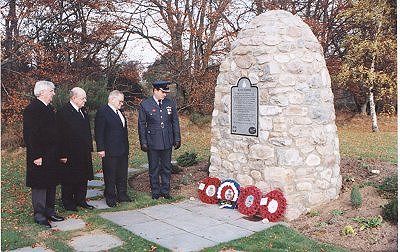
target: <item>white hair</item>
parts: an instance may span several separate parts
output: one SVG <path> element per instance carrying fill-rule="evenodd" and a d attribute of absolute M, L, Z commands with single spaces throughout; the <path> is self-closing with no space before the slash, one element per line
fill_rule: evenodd
<path fill-rule="evenodd" d="M 34 94 L 37 98 L 38 97 L 41 95 L 42 91 L 49 89 L 54 89 L 55 87 L 55 86 L 52 82 L 48 81 L 41 80 L 43 81 L 37 81 L 34 88 Z"/>
<path fill-rule="evenodd" d="M 115 98 L 122 97 L 120 96 L 124 97 L 124 95 L 121 91 L 117 90 L 112 90 L 114 91 L 111 91 L 108 97 L 108 101 L 109 101 Z"/>
<path fill-rule="evenodd" d="M 86 94 L 85 90 L 79 87 L 75 87 L 71 89 L 69 95 L 70 99 L 75 96 L 79 96 L 77 95 L 81 94 L 85 95 Z"/>

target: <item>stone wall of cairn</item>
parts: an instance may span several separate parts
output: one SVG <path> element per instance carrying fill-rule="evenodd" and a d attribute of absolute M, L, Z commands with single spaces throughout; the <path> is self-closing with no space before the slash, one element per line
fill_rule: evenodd
<path fill-rule="evenodd" d="M 242 186 L 255 185 L 265 193 L 275 189 L 281 189 L 287 200 L 286 219 L 291 220 L 308 211 L 313 207 L 337 198 L 341 187 L 339 144 L 338 140 L 330 78 L 321 46 L 309 27 L 300 18 L 282 10 L 267 12 L 254 18 L 247 27 L 240 31 L 231 51 L 221 65 L 215 92 L 215 99 L 212 123 L 212 131 L 210 176 L 222 179 L 235 179 Z M 230 134 L 231 89 L 241 77 L 248 77 L 252 84 L 257 86 L 259 91 L 259 112 L 258 137 L 236 135 Z"/>

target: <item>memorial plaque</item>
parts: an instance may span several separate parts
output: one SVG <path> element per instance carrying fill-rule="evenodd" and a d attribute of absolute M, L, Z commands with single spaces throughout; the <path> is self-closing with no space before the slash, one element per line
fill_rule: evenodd
<path fill-rule="evenodd" d="M 236 86 L 231 87 L 231 134 L 243 135 L 250 136 L 258 136 L 258 87 L 252 86 L 250 80 L 245 77 L 241 77 Z"/>

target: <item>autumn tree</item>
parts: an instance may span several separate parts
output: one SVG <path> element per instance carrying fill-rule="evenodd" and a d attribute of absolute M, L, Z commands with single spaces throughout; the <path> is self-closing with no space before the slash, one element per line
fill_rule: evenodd
<path fill-rule="evenodd" d="M 195 110 L 210 113 L 212 108 L 216 78 L 214 66 L 219 64 L 218 57 L 225 54 L 229 48 L 230 43 L 238 30 L 238 20 L 244 17 L 235 13 L 230 0 L 186 0 L 167 1 L 157 0 L 146 0 L 144 1 L 133 1 L 134 5 L 139 7 L 141 15 L 131 15 L 126 19 L 130 22 L 129 32 L 140 36 L 145 39 L 162 58 L 163 62 L 167 63 L 170 74 L 170 80 L 177 84 L 183 96 L 183 105 Z"/>
<path fill-rule="evenodd" d="M 396 11 L 395 13 L 396 5 L 395 1 L 385 0 L 374 1 L 370 0 L 355 1 L 353 6 L 343 13 L 343 18 L 348 20 L 348 33 L 345 38 L 342 46 L 346 49 L 343 64 L 337 77 L 338 81 L 345 88 L 355 94 L 361 104 L 363 104 L 361 112 L 366 114 L 367 104 L 369 104 L 373 132 L 378 131 L 375 103 L 381 103 L 381 110 L 385 112 L 391 113 L 395 112 L 397 88 L 396 79 Z"/>
<path fill-rule="evenodd" d="M 65 85 L 70 86 L 75 85 L 82 80 L 94 80 L 105 77 L 119 62 L 123 56 L 123 52 L 130 35 L 124 31 L 123 26 L 115 13 L 121 8 L 118 1 L 79 0 L 75 1 L 53 0 L 25 0 L 17 1 L 13 0 L 7 1 L 1 0 L 1 14 L 5 21 L 3 29 L 4 33 L 2 47 L 1 69 L 2 85 L 2 118 L 4 122 L 17 120 L 31 95 L 33 84 L 39 79 L 51 80 L 58 85 Z"/>

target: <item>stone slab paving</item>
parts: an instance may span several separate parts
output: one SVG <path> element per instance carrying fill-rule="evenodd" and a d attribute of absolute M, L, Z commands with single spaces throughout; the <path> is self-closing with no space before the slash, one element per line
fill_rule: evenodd
<path fill-rule="evenodd" d="M 72 238 L 69 245 L 74 248 L 74 251 L 106 251 L 113 248 L 123 245 L 123 241 L 117 237 L 100 231 L 95 231 L 95 232 L 83 234 L 83 235 Z"/>
<path fill-rule="evenodd" d="M 86 224 L 83 220 L 79 219 L 72 218 L 68 218 L 63 221 L 59 222 L 52 222 L 52 228 L 53 230 L 66 231 L 76 230 L 84 228 Z"/>
<path fill-rule="evenodd" d="M 241 214 L 237 210 L 227 209 L 220 209 L 218 205 L 205 204 L 198 200 L 187 200 L 179 203 L 166 204 L 154 206 L 142 209 L 117 212 L 102 213 L 100 216 L 106 219 L 110 220 L 137 235 L 142 237 L 147 240 L 154 242 L 173 251 L 198 251 L 204 248 L 214 246 L 222 242 L 225 242 L 247 236 L 270 227 L 278 223 L 264 223 L 261 221 L 253 221 Z"/>
<path fill-rule="evenodd" d="M 104 186 L 104 181 L 100 180 L 90 180 L 92 181 L 88 181 L 87 186 L 90 187 L 100 187 Z"/>
<path fill-rule="evenodd" d="M 103 196 L 103 191 L 98 189 L 88 189 L 87 191 L 86 198 L 94 198 L 99 196 Z"/>
<path fill-rule="evenodd" d="M 148 163 L 144 164 L 143 164 L 138 167 L 144 169 L 149 169 L 149 167 Z"/>
<path fill-rule="evenodd" d="M 96 178 L 103 178 L 104 176 L 105 175 L 101 172 L 97 172 L 99 173 L 95 173 L 94 176 Z"/>
<path fill-rule="evenodd" d="M 92 205 L 97 209 L 106 209 L 111 208 L 106 204 L 105 199 L 100 199 L 98 200 L 92 200 L 86 202 L 91 205 Z"/>
<path fill-rule="evenodd" d="M 53 252 L 53 250 L 44 248 L 42 247 L 33 247 L 35 248 L 29 247 L 22 247 L 24 248 L 20 248 L 15 250 L 11 250 L 10 252 Z"/>

